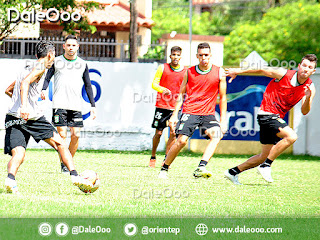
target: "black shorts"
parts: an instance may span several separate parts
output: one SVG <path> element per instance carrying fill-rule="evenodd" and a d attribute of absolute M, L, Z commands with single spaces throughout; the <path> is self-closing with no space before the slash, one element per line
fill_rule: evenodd
<path fill-rule="evenodd" d="M 46 120 L 44 116 L 43 116 L 36 120 L 30 120 L 26 121 L 20 118 L 17 118 L 11 115 L 6 115 L 5 124 L 6 131 L 4 153 L 11 155 L 11 151 L 16 147 L 21 146 L 26 148 L 31 135 L 36 142 L 47 139 L 53 137 L 53 132 L 57 132 L 53 126 Z"/>
<path fill-rule="evenodd" d="M 80 111 L 76 111 L 63 109 L 53 109 L 52 119 L 52 123 L 57 127 L 61 127 L 65 126 L 72 127 L 83 127 L 83 119 L 82 114 Z"/>
<path fill-rule="evenodd" d="M 281 140 L 276 134 L 280 132 L 279 128 L 283 128 L 289 125 L 278 115 L 276 114 L 272 114 L 270 115 L 258 115 L 258 122 L 260 126 L 260 142 L 263 144 L 272 144 L 274 145 Z"/>
<path fill-rule="evenodd" d="M 156 129 L 161 131 L 168 126 L 168 121 L 172 115 L 173 111 L 173 110 L 164 109 L 160 108 L 156 108 L 154 118 L 152 125 L 152 128 L 156 128 Z"/>
<path fill-rule="evenodd" d="M 220 127 L 219 123 L 216 119 L 214 115 L 194 115 L 183 113 L 180 117 L 178 123 L 176 127 L 176 134 L 179 135 L 185 135 L 189 137 L 191 137 L 198 126 L 200 133 L 200 135 L 208 140 L 209 138 L 205 133 L 206 130 L 211 128 L 214 127 Z"/>

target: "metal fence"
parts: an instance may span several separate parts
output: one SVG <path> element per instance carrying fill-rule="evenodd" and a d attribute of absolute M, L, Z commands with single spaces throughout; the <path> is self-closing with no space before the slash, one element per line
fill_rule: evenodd
<path fill-rule="evenodd" d="M 120 61 L 125 62 L 129 62 L 129 43 L 117 42 L 113 40 L 107 39 L 95 39 L 83 38 L 78 40 L 80 46 L 78 54 L 82 59 L 89 60 L 105 61 L 118 62 Z M 0 46 L 0 58 L 17 58 L 21 59 L 30 58 L 35 58 L 35 47 L 36 43 L 40 40 L 49 40 L 55 42 L 56 51 L 56 55 L 62 55 L 64 52 L 63 48 L 64 38 L 47 38 L 31 39 L 25 38 L 27 39 L 4 39 Z M 139 62 L 166 62 L 166 52 L 167 46 L 164 44 L 157 44 L 153 43 L 148 46 L 149 51 L 160 48 L 163 54 L 159 54 L 158 56 L 146 57 L 139 58 Z"/>

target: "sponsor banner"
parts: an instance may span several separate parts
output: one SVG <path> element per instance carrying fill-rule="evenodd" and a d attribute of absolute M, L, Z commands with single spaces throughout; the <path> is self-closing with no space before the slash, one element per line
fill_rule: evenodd
<path fill-rule="evenodd" d="M 257 116 L 264 92 L 268 84 L 271 80 L 271 78 L 260 76 L 249 76 L 239 75 L 232 83 L 228 83 L 227 88 L 227 114 L 228 132 L 224 135 L 223 140 L 231 140 L 254 141 L 259 141 L 259 126 L 257 120 Z M 202 139 L 197 128 L 191 139 Z M 220 119 L 220 110 L 219 105 L 217 102 L 216 111 L 216 117 L 219 122 Z M 284 120 L 288 123 L 288 113 Z"/>
<path fill-rule="evenodd" d="M 320 232 L 319 228 L 320 218 L 297 218 L 293 219 L 285 218 L 240 218 L 236 219 L 228 218 L 127 218 L 66 218 L 59 218 L 9 219 L 2 218 L 0 221 L 1 226 L 0 239 L 80 239 L 131 239 L 129 238 L 139 239 L 238 239 L 318 239 Z"/>

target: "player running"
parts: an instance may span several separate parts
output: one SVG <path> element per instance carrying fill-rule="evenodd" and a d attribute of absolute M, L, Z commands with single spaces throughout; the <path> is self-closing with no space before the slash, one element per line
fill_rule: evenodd
<path fill-rule="evenodd" d="M 53 75 L 54 77 L 54 85 L 52 101 L 53 107 L 52 122 L 57 128 L 57 130 L 61 137 L 66 141 L 67 135 L 67 127 L 69 127 L 71 135 L 71 138 L 69 146 L 69 150 L 73 158 L 78 148 L 79 143 L 80 131 L 83 126 L 83 119 L 81 111 L 82 105 L 81 106 L 82 96 L 82 87 L 84 86 L 91 105 L 91 115 L 94 120 L 96 118 L 95 103 L 90 79 L 88 66 L 84 60 L 77 56 L 77 52 L 79 48 L 79 44 L 77 40 L 76 36 L 70 35 L 65 38 L 65 43 L 63 44 L 64 54 L 55 58 L 53 66 L 49 69 L 44 82 L 43 90 L 46 90 Z M 68 170 L 61 160 L 61 172 L 67 174 Z"/>
<path fill-rule="evenodd" d="M 156 151 L 160 141 L 160 139 L 164 129 L 168 126 L 168 121 L 170 118 L 175 107 L 183 77 L 187 68 L 180 65 L 179 62 L 181 59 L 181 54 L 182 50 L 179 46 L 175 46 L 171 48 L 171 54 L 170 56 L 171 62 L 159 66 L 155 75 L 154 79 L 152 83 L 152 88 L 158 92 L 157 95 L 156 108 L 153 122 L 151 127 L 156 129 L 153 137 L 153 141 L 152 150 L 149 167 L 155 168 L 156 158 Z M 166 150 L 166 155 L 174 143 L 176 138 L 175 133 L 171 127 L 170 130 L 170 135 L 167 143 Z"/>
<path fill-rule="evenodd" d="M 298 71 L 292 70 L 288 70 L 281 68 L 269 68 L 256 70 L 252 69 L 232 69 L 227 70 L 227 76 L 231 76 L 229 83 L 239 74 L 246 73 L 253 73 L 263 75 L 274 79 L 268 85 L 264 94 L 258 115 L 258 122 L 260 126 L 260 140 L 262 148 L 261 153 L 250 158 L 245 162 L 225 172 L 225 177 L 237 185 L 241 184 L 238 180 L 238 174 L 246 170 L 259 166 L 258 171 L 267 182 L 273 182 L 271 175 L 271 165 L 276 158 L 286 149 L 294 143 L 297 139 L 297 134 L 288 125 L 283 119 L 286 113 L 292 108 L 302 99 L 301 113 L 304 115 L 308 114 L 311 109 L 312 101 L 315 95 L 315 87 L 312 81 L 309 77 L 316 71 L 317 61 L 317 56 L 313 54 L 309 54 L 303 57 L 298 67 Z"/>
<path fill-rule="evenodd" d="M 72 182 L 82 190 L 92 188 L 92 184 L 80 177 L 75 169 L 74 163 L 72 157 L 63 140 L 59 135 L 51 124 L 46 120 L 41 111 L 38 104 L 38 100 L 40 96 L 45 76 L 46 69 L 51 67 L 55 58 L 55 49 L 53 43 L 49 41 L 39 41 L 35 47 L 37 60 L 34 67 L 26 66 L 15 81 L 6 90 L 6 94 L 12 98 L 12 103 L 6 116 L 5 123 L 6 132 L 4 153 L 12 156 L 8 164 L 8 176 L 5 180 L 5 185 L 7 193 L 18 193 L 18 187 L 15 179 L 18 169 L 24 160 L 27 145 L 31 135 L 37 143 L 42 139 L 55 149 L 60 155 L 63 163 L 69 168 Z"/>
<path fill-rule="evenodd" d="M 227 129 L 226 120 L 227 101 L 226 94 L 226 80 L 224 70 L 210 63 L 211 55 L 210 45 L 207 43 L 202 43 L 198 45 L 197 56 L 199 60 L 199 64 L 188 69 L 184 76 L 179 95 L 175 108 L 169 122 L 169 126 L 176 131 L 178 137 L 176 142 L 170 149 L 159 174 L 159 178 L 167 178 L 168 169 L 171 164 L 192 135 L 196 128 L 199 126 L 200 134 L 210 140 L 209 141 L 198 167 L 192 175 L 197 178 L 201 177 L 208 178 L 212 176 L 211 172 L 205 169 L 208 162 L 213 155 L 217 146 Z M 220 96 L 220 123 L 215 117 L 215 108 L 218 95 Z M 182 113 L 178 123 L 178 113 L 183 103 Z M 185 96 L 185 101 L 183 102 L 183 96 Z"/>

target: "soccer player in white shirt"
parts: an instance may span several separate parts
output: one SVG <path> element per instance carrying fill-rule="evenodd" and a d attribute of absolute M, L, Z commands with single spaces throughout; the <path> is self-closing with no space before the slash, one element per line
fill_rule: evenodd
<path fill-rule="evenodd" d="M 59 152 L 60 157 L 69 170 L 73 184 L 81 188 L 79 189 L 92 187 L 92 184 L 80 177 L 75 169 L 74 163 L 71 155 L 63 140 L 51 124 L 43 116 L 38 104 L 38 100 L 41 94 L 45 73 L 53 64 L 55 57 L 55 49 L 53 43 L 49 41 L 39 41 L 36 46 L 36 54 L 37 60 L 34 67 L 27 66 L 20 74 L 15 82 L 14 82 L 6 89 L 6 93 L 12 98 L 12 103 L 6 116 L 5 123 L 6 132 L 4 153 L 12 156 L 8 164 L 8 176 L 5 181 L 5 185 L 7 193 L 18 193 L 18 187 L 15 179 L 18 169 L 24 160 L 27 145 L 31 135 L 37 143 L 42 139 Z"/>
<path fill-rule="evenodd" d="M 67 135 L 67 128 L 70 128 L 71 137 L 69 148 L 73 158 L 74 157 L 79 145 L 80 130 L 83 126 L 83 120 L 81 111 L 82 107 L 81 105 L 82 97 L 82 88 L 84 84 L 90 103 L 91 103 L 91 115 L 94 120 L 96 118 L 95 103 L 90 79 L 88 66 L 84 60 L 77 56 L 79 45 L 76 36 L 72 35 L 67 36 L 63 45 L 64 50 L 64 54 L 57 57 L 56 58 L 52 67 L 48 71 L 43 88 L 44 91 L 48 86 L 51 78 L 54 77 L 53 98 L 52 100 L 53 104 L 53 110 L 52 121 L 57 130 L 62 138 L 66 141 Z M 62 161 L 61 160 L 61 171 L 64 172 L 69 172 Z"/>

